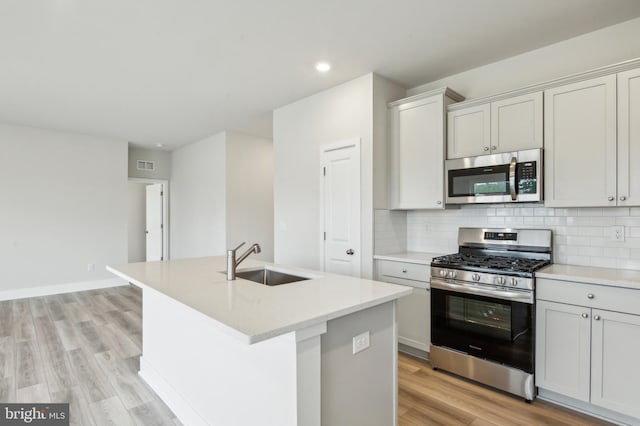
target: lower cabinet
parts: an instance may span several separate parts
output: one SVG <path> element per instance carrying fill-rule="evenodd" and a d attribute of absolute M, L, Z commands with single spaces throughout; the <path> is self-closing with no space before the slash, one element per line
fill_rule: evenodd
<path fill-rule="evenodd" d="M 629 302 L 638 299 L 639 290 L 618 288 L 562 281 L 537 280 L 538 298 L 536 309 L 536 385 L 540 388 L 628 416 L 640 418 L 640 392 L 636 389 L 640 379 L 640 368 L 638 357 L 640 350 L 640 306 Z M 632 312 L 618 312 L 608 309 L 624 309 Z M 584 305 L 570 304 L 566 302 L 579 303 L 583 301 Z"/>
<path fill-rule="evenodd" d="M 417 356 L 426 357 L 429 350 L 430 340 L 430 296 L 429 279 L 430 267 L 427 265 L 384 260 L 376 260 L 376 266 L 377 272 L 376 276 L 378 280 L 412 287 L 414 292 L 410 295 L 397 300 L 398 343 L 402 345 L 400 349 Z"/>

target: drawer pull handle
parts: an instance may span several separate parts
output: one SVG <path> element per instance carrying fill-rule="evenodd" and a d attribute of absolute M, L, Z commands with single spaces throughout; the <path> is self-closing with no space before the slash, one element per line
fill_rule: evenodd
<path fill-rule="evenodd" d="M 407 270 L 406 269 L 402 269 L 402 273 L 407 273 Z"/>
<path fill-rule="evenodd" d="M 587 298 L 590 299 L 594 299 L 595 295 L 594 297 L 594 294 L 590 293 L 588 295 L 587 293 Z"/>
<path fill-rule="evenodd" d="M 593 319 L 597 321 L 601 319 L 602 318 L 598 315 L 594 315 Z"/>
<path fill-rule="evenodd" d="M 587 313 L 583 313 L 581 314 L 582 318 L 588 318 L 589 315 Z"/>

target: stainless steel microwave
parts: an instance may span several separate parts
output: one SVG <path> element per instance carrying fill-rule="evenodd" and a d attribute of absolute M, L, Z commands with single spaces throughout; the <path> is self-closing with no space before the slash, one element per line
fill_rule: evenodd
<path fill-rule="evenodd" d="M 446 203 L 451 204 L 528 202 L 537 202 L 543 200 L 542 159 L 543 161 L 542 148 L 514 152 L 447 160 L 445 161 Z"/>

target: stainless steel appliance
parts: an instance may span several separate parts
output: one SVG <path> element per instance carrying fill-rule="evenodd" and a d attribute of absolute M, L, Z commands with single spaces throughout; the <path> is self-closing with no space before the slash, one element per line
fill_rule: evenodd
<path fill-rule="evenodd" d="M 523 397 L 529 401 L 535 398 L 534 373 L 534 308 L 535 271 L 552 262 L 552 235 L 550 230 L 540 229 L 506 229 L 460 228 L 458 237 L 459 253 L 433 258 L 431 265 L 431 334 L 430 361 L 433 368 L 446 370 Z"/>
<path fill-rule="evenodd" d="M 451 204 L 486 203 L 526 202 L 543 201 L 542 160 L 542 149 L 530 150 L 449 160 L 445 160 L 446 203 Z"/>

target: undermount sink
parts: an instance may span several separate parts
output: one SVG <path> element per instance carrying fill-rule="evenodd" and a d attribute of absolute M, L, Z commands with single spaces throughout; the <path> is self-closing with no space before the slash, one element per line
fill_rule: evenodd
<path fill-rule="evenodd" d="M 310 279 L 309 277 L 299 276 L 279 271 L 264 267 L 260 268 L 255 268 L 240 270 L 236 271 L 236 277 L 252 281 L 261 284 L 272 286 L 302 281 Z"/>

